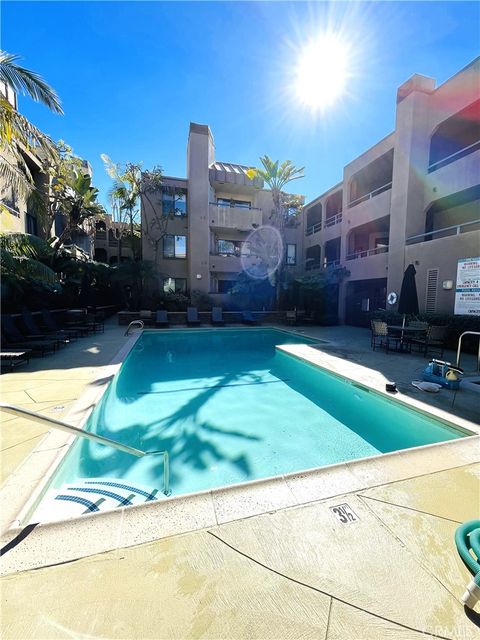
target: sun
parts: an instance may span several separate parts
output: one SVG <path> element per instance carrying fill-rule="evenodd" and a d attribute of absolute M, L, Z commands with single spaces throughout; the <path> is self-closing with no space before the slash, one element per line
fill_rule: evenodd
<path fill-rule="evenodd" d="M 298 98 L 305 106 L 313 110 L 323 110 L 332 105 L 345 91 L 349 74 L 348 70 L 349 60 L 349 47 L 339 37 L 332 34 L 326 34 L 305 45 L 299 54 L 295 70 L 295 91 Z"/>

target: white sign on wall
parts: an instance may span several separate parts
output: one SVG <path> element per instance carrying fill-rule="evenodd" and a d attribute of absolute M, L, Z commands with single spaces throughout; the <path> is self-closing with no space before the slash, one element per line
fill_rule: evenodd
<path fill-rule="evenodd" d="M 466 258 L 458 260 L 457 269 L 457 273 L 454 315 L 480 315 L 480 257 L 476 258 Z"/>

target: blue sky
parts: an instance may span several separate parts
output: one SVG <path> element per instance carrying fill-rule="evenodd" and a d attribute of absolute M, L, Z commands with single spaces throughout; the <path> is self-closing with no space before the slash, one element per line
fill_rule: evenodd
<path fill-rule="evenodd" d="M 310 200 L 341 180 L 343 166 L 394 129 L 396 88 L 416 72 L 432 77 L 440 84 L 478 55 L 480 5 L 473 2 L 293 2 L 2 2 L 2 49 L 22 55 L 24 65 L 39 72 L 60 94 L 66 115 L 57 116 L 26 98 L 20 98 L 20 109 L 31 121 L 54 138 L 67 140 L 77 154 L 89 160 L 104 203 L 110 182 L 99 156 L 106 152 L 115 162 L 143 161 L 146 168 L 161 165 L 166 175 L 185 176 L 187 134 L 190 121 L 209 124 L 215 137 L 217 159 L 255 166 L 263 153 L 306 166 L 304 179 L 292 184 Z M 341 33 L 351 50 L 348 90 L 330 109 L 315 114 L 305 109 L 290 87 L 293 66 L 303 43 L 328 28 Z"/>

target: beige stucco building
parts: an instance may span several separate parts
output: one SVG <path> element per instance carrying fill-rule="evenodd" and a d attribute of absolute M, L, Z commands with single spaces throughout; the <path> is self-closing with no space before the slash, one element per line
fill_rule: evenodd
<path fill-rule="evenodd" d="M 247 175 L 248 166 L 217 161 L 215 157 L 215 145 L 209 126 L 191 123 L 187 149 L 187 178 L 165 177 L 162 192 L 142 201 L 142 242 L 143 258 L 156 263 L 161 289 L 170 290 L 208 293 L 218 304 L 229 304 L 228 294 L 242 270 L 254 272 L 252 249 L 256 236 L 264 226 L 271 227 L 272 197 L 260 178 L 250 179 Z M 281 249 L 275 245 L 276 253 L 288 272 L 294 275 L 301 272 L 303 249 L 303 219 L 296 226 L 285 227 Z M 171 217 L 166 223 L 166 213 Z"/>
<path fill-rule="evenodd" d="M 341 320 L 355 324 L 365 324 L 369 310 L 380 308 L 395 310 L 398 304 L 387 304 L 387 294 L 393 292 L 399 294 L 404 270 L 412 262 L 415 266 L 420 311 L 453 313 L 458 259 L 479 257 L 480 251 L 480 57 L 437 88 L 433 79 L 415 74 L 397 90 L 396 129 L 344 168 L 342 181 L 304 206 L 306 267 L 314 271 L 327 264 L 342 264 L 351 272 L 340 288 L 339 311 Z"/>

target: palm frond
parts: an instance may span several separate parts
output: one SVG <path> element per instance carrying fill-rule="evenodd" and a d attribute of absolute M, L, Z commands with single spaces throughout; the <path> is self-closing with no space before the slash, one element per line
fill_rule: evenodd
<path fill-rule="evenodd" d="M 21 170 L 20 168 L 9 161 L 4 155 L 0 153 L 0 181 L 5 184 L 9 185 L 12 191 L 22 199 L 26 200 L 29 196 L 34 188 L 34 187 L 30 178 L 30 172 L 26 166 L 26 172 Z"/>
<path fill-rule="evenodd" d="M 41 257 L 45 257 L 51 255 L 51 248 L 47 241 L 39 237 L 34 235 L 15 232 L 5 233 L 0 234 L 0 248 L 4 251 L 8 252 L 12 257 L 25 257 L 37 259 Z"/>
<path fill-rule="evenodd" d="M 8 53 L 4 51 L 0 51 L 0 80 L 6 83 L 10 86 L 18 93 L 25 95 L 29 95 L 34 101 L 39 102 L 45 105 L 54 112 L 59 114 L 63 114 L 63 110 L 58 96 L 54 89 L 44 81 L 42 77 L 37 73 L 17 64 L 18 55 Z"/>

